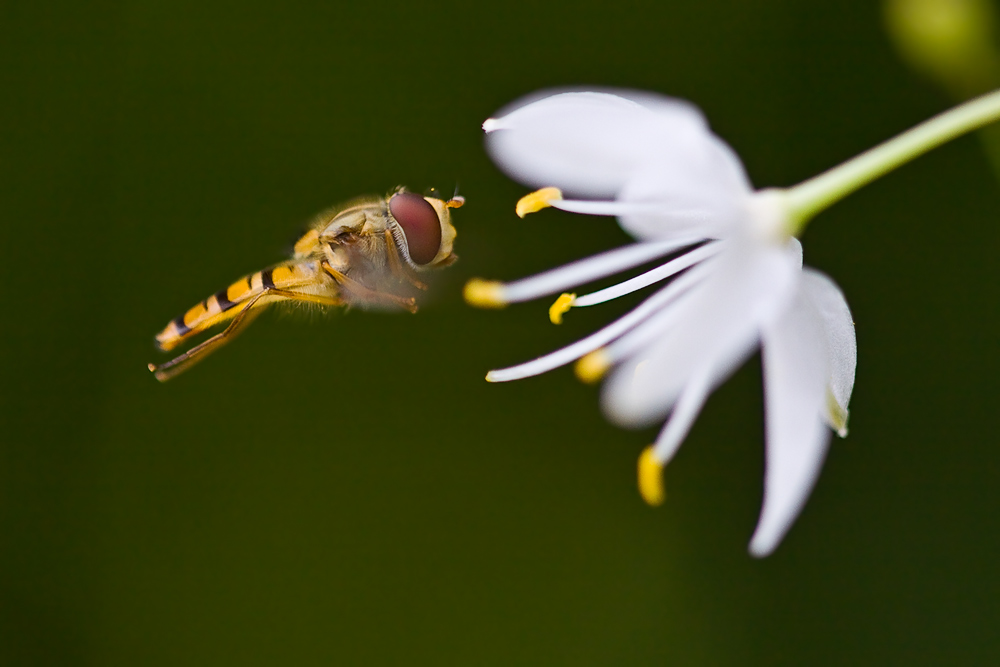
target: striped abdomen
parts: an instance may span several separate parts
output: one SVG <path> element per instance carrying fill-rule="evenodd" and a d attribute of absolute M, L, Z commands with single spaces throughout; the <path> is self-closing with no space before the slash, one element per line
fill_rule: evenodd
<path fill-rule="evenodd" d="M 289 290 L 315 283 L 317 268 L 310 262 L 281 265 L 260 271 L 240 279 L 201 302 L 170 322 L 155 338 L 161 350 L 170 350 L 189 337 L 235 317 L 241 310 L 240 306 L 265 290 L 275 288 Z M 254 309 L 270 303 L 269 297 L 263 297 L 254 304 Z"/>

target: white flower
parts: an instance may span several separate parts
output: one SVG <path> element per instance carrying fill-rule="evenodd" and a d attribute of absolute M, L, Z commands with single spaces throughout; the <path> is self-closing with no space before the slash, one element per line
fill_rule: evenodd
<path fill-rule="evenodd" d="M 662 468 L 678 449 L 709 393 L 761 345 L 766 397 L 766 469 L 762 512 L 749 549 L 756 556 L 767 555 L 776 547 L 804 504 L 823 462 L 829 438 L 827 424 L 846 436 L 847 407 L 854 381 L 856 350 L 853 322 L 843 294 L 828 277 L 802 266 L 801 246 L 792 234 L 783 190 L 754 191 L 736 154 L 710 131 L 701 113 L 687 102 L 644 93 L 571 92 L 551 94 L 522 103 L 484 124 L 492 157 L 512 178 L 541 189 L 518 202 L 519 216 L 549 206 L 576 213 L 612 216 L 639 242 L 529 278 L 506 284 L 475 280 L 466 285 L 466 298 L 475 305 L 495 307 L 556 293 L 669 255 L 673 258 L 648 272 L 586 296 L 562 294 L 549 311 L 555 324 L 569 308 L 591 306 L 675 277 L 624 317 L 572 345 L 522 365 L 490 372 L 486 379 L 499 382 L 529 377 L 575 361 L 581 379 L 594 380 L 609 372 L 602 391 L 602 405 L 609 419 L 631 428 L 667 420 L 656 442 L 639 457 L 639 486 L 644 498 L 653 505 L 663 501 Z"/>

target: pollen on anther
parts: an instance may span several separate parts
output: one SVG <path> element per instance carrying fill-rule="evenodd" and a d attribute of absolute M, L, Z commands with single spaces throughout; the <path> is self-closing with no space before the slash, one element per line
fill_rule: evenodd
<path fill-rule="evenodd" d="M 591 384 L 600 380 L 611 366 L 611 358 L 604 349 L 598 349 L 580 358 L 574 366 L 574 371 L 578 379 L 584 383 Z"/>
<path fill-rule="evenodd" d="M 549 318 L 552 323 L 558 325 L 562 323 L 563 315 L 571 309 L 575 301 L 576 295 L 572 293 L 562 293 L 557 299 L 549 308 Z"/>
<path fill-rule="evenodd" d="M 644 501 L 651 506 L 661 505 L 665 499 L 665 491 L 663 481 L 663 465 L 655 459 L 653 446 L 649 446 L 641 454 L 638 461 L 638 489 Z"/>
<path fill-rule="evenodd" d="M 504 288 L 503 283 L 496 281 L 490 281 L 477 278 L 468 280 L 463 290 L 464 299 L 470 305 L 481 308 L 504 308 L 508 303 L 504 297 Z"/>
<path fill-rule="evenodd" d="M 516 205 L 516 213 L 519 218 L 524 218 L 527 214 L 535 212 L 551 206 L 553 201 L 558 201 L 562 199 L 562 191 L 555 187 L 546 187 L 526 195 L 519 200 Z"/>

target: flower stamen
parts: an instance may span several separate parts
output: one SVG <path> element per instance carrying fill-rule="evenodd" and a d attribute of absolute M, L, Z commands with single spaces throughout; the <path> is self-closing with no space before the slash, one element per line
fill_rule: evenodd
<path fill-rule="evenodd" d="M 558 325 L 562 323 L 563 315 L 569 311 L 573 307 L 576 295 L 572 293 L 562 293 L 549 308 L 549 318 L 552 323 Z"/>
<path fill-rule="evenodd" d="M 645 202 L 610 200 L 574 200 L 560 199 L 551 201 L 549 206 L 566 212 L 597 216 L 657 215 L 664 216 L 662 202 Z M 678 209 L 670 211 L 669 218 L 676 222 L 705 220 L 706 216 L 706 211 L 698 209 Z"/>
<path fill-rule="evenodd" d="M 516 204 L 516 213 L 519 218 L 524 218 L 527 214 L 539 211 L 545 208 L 552 206 L 552 202 L 562 200 L 562 191 L 555 187 L 545 187 L 522 197 Z"/>
<path fill-rule="evenodd" d="M 644 501 L 651 506 L 658 506 L 664 503 L 665 497 L 665 490 L 663 480 L 663 471 L 664 465 L 654 457 L 654 448 L 651 444 L 643 451 L 638 460 L 638 490 Z"/>
<path fill-rule="evenodd" d="M 721 241 L 714 241 L 693 250 L 673 260 L 635 277 L 607 288 L 587 294 L 574 300 L 571 306 L 576 307 L 585 307 L 599 304 L 639 290 L 672 276 L 718 253 L 723 247 Z"/>
<path fill-rule="evenodd" d="M 505 307 L 509 301 L 505 298 L 503 282 L 473 278 L 468 281 L 463 290 L 463 297 L 468 304 L 481 308 L 492 308 L 496 309 Z"/>
<path fill-rule="evenodd" d="M 577 378 L 582 382 L 588 384 L 593 384 L 603 378 L 603 377 L 613 364 L 612 358 L 604 348 L 600 348 L 578 359 L 574 367 L 574 371 Z"/>
<path fill-rule="evenodd" d="M 585 355 L 609 344 L 647 319 L 675 297 L 676 291 L 672 284 L 653 295 L 629 313 L 594 333 L 565 347 L 528 362 L 505 368 L 490 371 L 485 378 L 490 382 L 507 382 L 537 375 L 573 362 Z"/>
<path fill-rule="evenodd" d="M 587 354 L 605 346 L 643 324 L 647 320 L 656 316 L 662 309 L 703 279 L 706 274 L 703 264 L 692 269 L 650 297 L 629 313 L 596 332 L 565 347 L 531 361 L 514 366 L 490 371 L 485 378 L 490 382 L 504 382 L 526 378 L 543 373 L 573 362 Z M 605 351 L 613 362 L 621 358 L 610 350 Z M 511 301 L 509 291 L 504 295 Z"/>
<path fill-rule="evenodd" d="M 475 279 L 466 284 L 465 299 L 470 305 L 491 308 L 501 307 L 508 304 L 532 300 L 539 297 L 555 293 L 626 270 L 658 258 L 691 244 L 691 240 L 679 241 L 670 240 L 639 243 L 624 246 L 529 277 L 508 283 Z"/>
<path fill-rule="evenodd" d="M 681 303 L 690 298 L 691 290 L 698 286 L 705 278 L 711 267 L 705 268 L 699 265 L 675 280 L 663 290 L 664 296 L 657 313 L 647 318 L 604 348 L 604 352 L 609 362 L 613 365 L 631 356 L 657 339 L 683 319 L 685 314 Z"/>

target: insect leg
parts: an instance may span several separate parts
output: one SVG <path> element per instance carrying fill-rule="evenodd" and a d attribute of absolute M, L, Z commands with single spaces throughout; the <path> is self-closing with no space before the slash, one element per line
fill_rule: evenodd
<path fill-rule="evenodd" d="M 418 289 L 423 290 L 427 290 L 428 286 L 424 283 L 418 280 L 407 271 L 402 264 L 393 236 L 390 230 L 386 230 L 384 233 L 386 240 L 388 259 L 389 266 L 393 274 L 398 278 L 405 280 Z"/>
<path fill-rule="evenodd" d="M 413 297 L 408 298 L 388 293 L 373 290 L 352 279 L 331 266 L 324 260 L 321 265 L 326 272 L 331 275 L 342 289 L 365 301 L 387 303 L 399 306 L 415 314 L 419 310 Z"/>
<path fill-rule="evenodd" d="M 230 341 L 248 325 L 260 312 L 250 312 L 253 307 L 268 291 L 263 291 L 249 300 L 243 308 L 234 318 L 225 330 L 213 336 L 173 359 L 160 365 L 148 364 L 148 368 L 160 382 L 164 382 L 186 370 L 212 352 Z"/>
<path fill-rule="evenodd" d="M 267 288 L 264 293 L 273 296 L 281 297 L 286 299 L 311 303 L 326 306 L 342 306 L 346 304 L 343 300 L 338 298 L 292 291 L 279 288 Z"/>
<path fill-rule="evenodd" d="M 225 329 L 175 358 L 160 365 L 149 364 L 148 368 L 160 382 L 165 382 L 191 367 L 212 352 L 229 342 L 252 322 L 261 311 L 252 309 L 259 300 L 267 295 L 330 306 L 343 305 L 343 301 L 336 298 L 297 292 L 276 288 L 268 288 L 251 298 Z"/>

